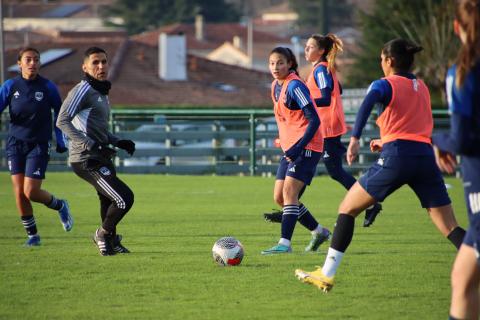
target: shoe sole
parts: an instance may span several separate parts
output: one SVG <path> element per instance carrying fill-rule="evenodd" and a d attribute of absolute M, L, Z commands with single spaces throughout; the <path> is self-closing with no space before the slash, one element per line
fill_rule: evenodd
<path fill-rule="evenodd" d="M 333 284 L 328 283 L 320 279 L 319 279 L 304 271 L 299 269 L 295 270 L 295 275 L 300 281 L 304 283 L 309 284 L 316 286 L 319 290 L 321 290 L 326 293 L 328 292 L 333 288 Z"/>

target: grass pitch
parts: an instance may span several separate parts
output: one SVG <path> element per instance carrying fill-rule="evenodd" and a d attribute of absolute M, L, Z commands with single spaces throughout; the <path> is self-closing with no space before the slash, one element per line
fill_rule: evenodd
<path fill-rule="evenodd" d="M 315 265 L 322 265 L 328 245 L 323 245 L 317 254 L 304 254 L 303 250 L 311 235 L 298 223 L 293 240 L 293 254 L 277 256 L 261 256 L 260 251 L 274 245 L 279 237 L 279 224 L 265 223 L 261 213 L 275 207 L 272 200 L 273 178 L 241 177 L 138 175 L 120 175 L 135 191 L 135 205 L 117 229 L 124 237 L 123 242 L 133 253 L 108 257 L 100 256 L 91 238 L 99 223 L 98 202 L 93 188 L 72 173 L 48 173 L 43 187 L 59 197 L 68 199 L 75 221 L 73 231 L 64 233 L 56 213 L 41 205 L 33 204 L 42 244 L 38 249 L 22 247 L 26 237 L 15 208 L 9 174 L 4 172 L 0 176 L 0 319 L 297 319 L 442 319 L 448 316 L 450 294 L 449 275 L 455 252 L 454 248 L 435 228 L 411 190 L 404 187 L 384 202 L 384 209 L 371 228 L 362 228 L 363 214 L 357 219 L 355 235 L 336 277 L 336 286 L 327 295 L 313 287 L 301 283 L 294 276 L 294 268 L 313 270 Z M 302 199 L 321 224 L 333 229 L 337 208 L 345 192 L 339 184 L 326 177 L 317 177 Z M 212 262 L 211 249 L 216 239 L 228 235 L 236 236 L 245 246 L 245 258 L 239 267 L 219 268 Z M 448 179 L 452 187 L 449 191 L 461 225 L 466 226 L 466 212 L 460 180 Z"/>

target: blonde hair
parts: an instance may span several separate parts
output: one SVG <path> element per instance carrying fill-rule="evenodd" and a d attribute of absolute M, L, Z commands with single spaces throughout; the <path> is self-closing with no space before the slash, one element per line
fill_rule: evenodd
<path fill-rule="evenodd" d="M 319 49 L 325 50 L 321 58 L 327 62 L 327 70 L 330 72 L 335 71 L 336 67 L 335 65 L 336 57 L 339 52 L 343 52 L 343 41 L 334 34 L 330 33 L 325 36 L 317 34 L 313 35 L 309 38 L 314 39 Z"/>

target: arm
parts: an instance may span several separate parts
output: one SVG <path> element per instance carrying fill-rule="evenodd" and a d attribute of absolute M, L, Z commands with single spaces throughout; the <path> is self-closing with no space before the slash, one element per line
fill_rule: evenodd
<path fill-rule="evenodd" d="M 370 86 L 366 96 L 359 109 L 350 141 L 347 151 L 347 162 L 350 166 L 356 158 L 358 154 L 360 146 L 359 145 L 359 139 L 373 108 L 377 103 L 381 103 L 384 105 L 389 105 L 391 98 L 391 88 L 386 80 L 378 80 L 373 82 Z M 374 149 L 379 150 L 380 145 L 374 144 Z"/>
<path fill-rule="evenodd" d="M 326 67 L 320 64 L 317 68 L 314 74 L 315 83 L 321 92 L 321 98 L 315 99 L 315 103 L 317 107 L 329 107 L 331 103 L 331 94 L 333 90 L 334 85 L 332 76 L 328 72 Z"/>
<path fill-rule="evenodd" d="M 472 138 L 473 129 L 471 123 L 472 122 L 471 118 L 454 112 L 451 116 L 450 125 L 451 125 L 450 132 L 432 135 L 432 143 L 441 151 L 453 154 L 458 154 L 474 156 L 480 155 L 480 150 L 479 146 L 480 142 L 478 139 Z"/>
<path fill-rule="evenodd" d="M 59 153 L 63 153 L 67 151 L 65 139 L 62 132 L 56 125 L 57 120 L 59 111 L 62 104 L 61 98 L 57 88 L 53 83 L 49 81 L 47 85 L 51 103 L 54 113 L 54 129 L 57 145 L 55 150 Z"/>
<path fill-rule="evenodd" d="M 13 80 L 12 79 L 8 79 L 0 88 L 0 114 L 9 104 L 9 97 L 11 90 L 11 88 L 13 84 Z"/>
<path fill-rule="evenodd" d="M 81 145 L 87 150 L 91 150 L 94 145 L 95 145 L 95 141 L 86 136 L 83 132 L 79 130 L 74 126 L 72 122 L 75 117 L 81 112 L 82 106 L 85 102 L 86 98 L 86 90 L 82 90 L 82 86 L 77 86 L 70 91 L 67 97 L 63 103 L 60 109 L 56 123 L 57 127 L 63 131 L 69 139 Z"/>
<path fill-rule="evenodd" d="M 475 94 L 478 84 L 475 83 L 475 77 L 470 73 L 461 88 L 456 87 L 455 82 L 455 66 L 448 71 L 446 82 L 446 89 L 450 113 L 451 113 L 450 124 L 450 133 L 437 134 L 432 137 L 432 143 L 437 146 L 440 151 L 455 154 L 460 154 L 470 156 L 480 156 L 480 150 L 479 145 L 480 143 L 480 138 L 478 135 L 478 128 L 474 128 L 474 121 L 479 122 L 478 115 L 475 119 L 474 107 L 475 103 Z"/>

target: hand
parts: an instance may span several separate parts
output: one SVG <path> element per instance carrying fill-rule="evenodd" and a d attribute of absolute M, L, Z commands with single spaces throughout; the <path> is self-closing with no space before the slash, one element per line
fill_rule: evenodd
<path fill-rule="evenodd" d="M 436 161 L 437 164 L 441 171 L 446 172 L 449 174 L 453 174 L 457 165 L 457 163 L 456 159 L 454 155 L 448 152 L 442 151 L 435 146 L 434 145 L 434 150 Z"/>
<path fill-rule="evenodd" d="M 133 155 L 135 151 L 135 143 L 131 140 L 120 140 L 116 143 L 116 147 L 117 147 L 126 151 L 129 155 Z"/>
<path fill-rule="evenodd" d="M 383 147 L 383 142 L 382 144 L 381 139 L 374 139 L 370 141 L 370 150 L 373 152 L 381 152 Z"/>
<path fill-rule="evenodd" d="M 295 145 L 293 146 L 285 152 L 285 156 L 288 162 L 294 162 L 301 154 L 303 150 L 304 149 L 296 145 Z"/>
<path fill-rule="evenodd" d="M 62 154 L 60 153 L 64 153 L 69 150 L 68 149 L 68 148 L 64 146 L 57 144 L 56 147 L 56 152 Z"/>
<path fill-rule="evenodd" d="M 116 153 L 117 152 L 113 149 L 105 145 L 100 144 L 97 142 L 96 141 L 92 147 L 91 147 L 90 151 L 93 152 L 98 153 L 103 157 L 109 159 L 111 159 Z"/>
<path fill-rule="evenodd" d="M 348 165 L 352 165 L 353 162 L 356 158 L 359 152 L 359 147 L 360 149 L 359 143 L 359 139 L 355 137 L 351 136 L 350 141 L 347 151 L 347 153 L 346 157 Z"/>

